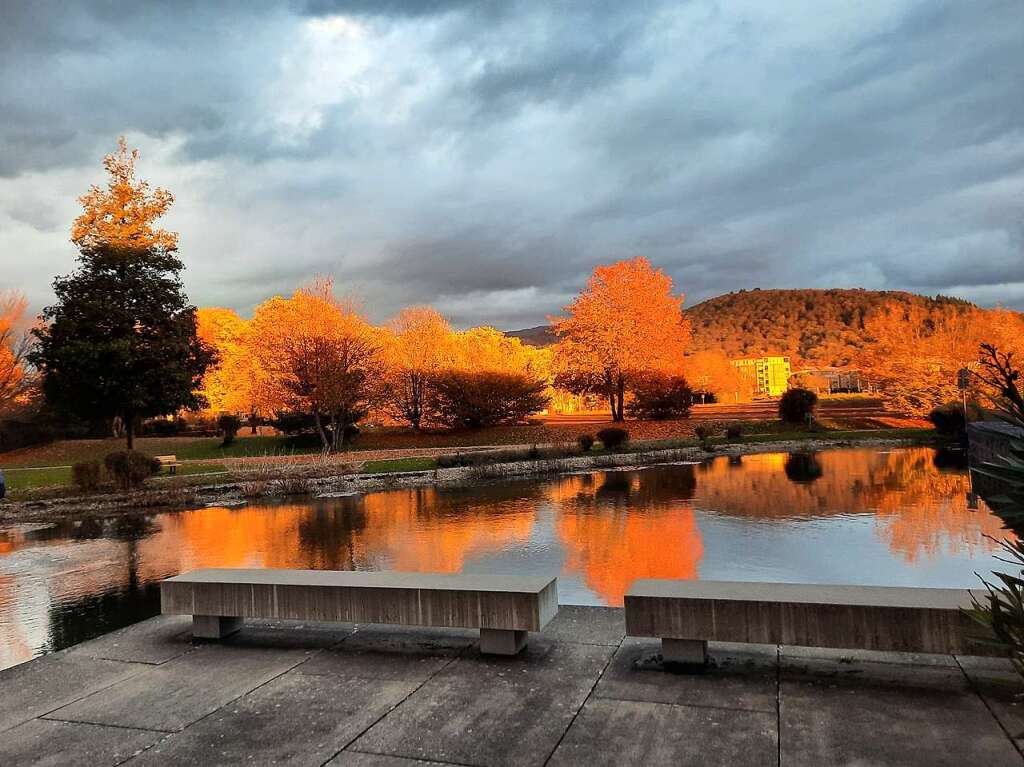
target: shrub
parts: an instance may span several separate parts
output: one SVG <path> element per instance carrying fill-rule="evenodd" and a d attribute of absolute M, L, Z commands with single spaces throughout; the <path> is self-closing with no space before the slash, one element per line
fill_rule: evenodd
<path fill-rule="evenodd" d="M 712 434 L 711 428 L 708 425 L 700 424 L 694 428 L 694 434 L 702 443 L 707 441 Z"/>
<path fill-rule="evenodd" d="M 977 403 L 969 402 L 967 406 L 966 420 L 962 403 L 958 402 L 950 402 L 935 408 L 929 413 L 928 418 L 935 428 L 938 434 L 945 437 L 966 441 L 966 424 L 981 419 L 983 414 Z"/>
<path fill-rule="evenodd" d="M 107 472 L 121 489 L 128 490 L 141 486 L 147 478 L 158 473 L 160 469 L 160 463 L 155 458 L 134 450 L 125 450 L 111 453 L 104 458 L 104 465 Z"/>
<path fill-rule="evenodd" d="M 544 382 L 524 375 L 490 372 L 449 371 L 436 377 L 432 389 L 431 406 L 443 424 L 452 428 L 479 428 L 523 421 L 529 416 L 547 407 L 549 399 L 545 392 L 546 386 Z"/>
<path fill-rule="evenodd" d="M 155 418 L 143 422 L 139 431 L 139 435 L 168 436 L 177 436 L 182 432 L 186 424 L 182 419 L 174 418 Z"/>
<path fill-rule="evenodd" d="M 242 425 L 241 419 L 234 415 L 226 414 L 220 416 L 217 420 L 217 425 L 223 437 L 222 446 L 226 447 L 233 443 Z"/>
<path fill-rule="evenodd" d="M 595 438 L 592 434 L 586 433 L 581 435 L 577 439 L 577 443 L 583 452 L 588 452 L 594 446 Z"/>
<path fill-rule="evenodd" d="M 726 429 L 726 438 L 730 440 L 738 440 L 742 439 L 743 431 L 742 427 L 738 424 L 729 424 Z"/>
<path fill-rule="evenodd" d="M 993 572 L 993 581 L 982 580 L 985 590 L 984 594 L 972 596 L 973 607 L 967 612 L 985 631 L 986 636 L 979 636 L 976 641 L 980 644 L 987 644 L 996 647 L 1006 655 L 1019 675 L 1024 677 L 1024 577 L 1024 542 L 1018 540 L 1011 543 L 1004 541 L 1000 543 L 1008 557 L 1001 560 L 1013 566 L 1010 572 Z"/>
<path fill-rule="evenodd" d="M 628 431 L 624 429 L 615 427 L 608 427 L 597 432 L 597 437 L 606 449 L 613 450 L 628 443 L 629 437 Z"/>
<path fill-rule="evenodd" d="M 812 414 L 818 398 L 814 392 L 800 388 L 791 388 L 784 393 L 779 402 L 779 414 L 782 421 L 789 423 L 805 423 L 808 415 Z"/>
<path fill-rule="evenodd" d="M 76 463 L 72 466 L 72 477 L 74 485 L 84 492 L 93 492 L 97 490 L 101 484 L 103 472 L 101 464 L 98 460 L 87 460 Z"/>
<path fill-rule="evenodd" d="M 633 387 L 633 398 L 626 406 L 627 411 L 635 418 L 654 420 L 665 420 L 671 418 L 682 418 L 688 416 L 692 402 L 692 392 L 684 376 L 672 376 L 656 374 L 650 374 L 637 380 Z"/>

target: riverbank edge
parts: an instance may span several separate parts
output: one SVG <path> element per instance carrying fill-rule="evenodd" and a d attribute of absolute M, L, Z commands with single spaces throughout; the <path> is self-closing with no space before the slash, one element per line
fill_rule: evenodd
<path fill-rule="evenodd" d="M 0 505 L 0 523 L 26 523 L 85 518 L 130 516 L 214 506 L 238 506 L 301 497 L 313 500 L 385 490 L 430 486 L 448 487 L 465 486 L 509 479 L 570 473 L 585 470 L 621 469 L 686 462 L 698 463 L 721 456 L 738 456 L 777 452 L 818 452 L 824 450 L 857 447 L 869 448 L 900 447 L 929 444 L 918 438 L 839 439 L 787 440 L 716 445 L 711 451 L 698 446 L 595 455 L 587 455 L 405 472 L 377 473 L 335 473 L 303 478 L 308 491 L 300 496 L 269 493 L 250 498 L 243 495 L 243 480 L 124 493 L 9 502 Z"/>

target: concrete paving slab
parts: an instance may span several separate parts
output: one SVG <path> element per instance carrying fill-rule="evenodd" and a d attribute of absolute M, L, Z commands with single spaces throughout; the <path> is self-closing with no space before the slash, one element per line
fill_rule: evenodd
<path fill-rule="evenodd" d="M 74 656 L 64 653 L 58 653 L 0 671 L 0 733 L 8 729 L 122 681 L 146 670 L 145 666 Z"/>
<path fill-rule="evenodd" d="M 504 659 L 462 657 L 428 681 L 407 700 L 353 744 L 355 750 L 413 758 L 474 765 L 540 765 L 548 757 L 590 691 L 611 653 L 610 647 L 564 643 L 553 649 L 528 647 L 520 657 Z M 537 652 L 537 663 L 525 657 L 531 651 Z"/>
<path fill-rule="evenodd" d="M 139 663 L 160 664 L 192 650 L 190 616 L 158 616 L 110 633 L 75 646 L 67 651 L 70 656 L 82 656 Z"/>
<path fill-rule="evenodd" d="M 806 647 L 797 647 L 789 645 L 779 645 L 780 657 L 786 660 L 797 661 L 805 659 L 817 659 L 845 663 L 852 660 L 876 663 L 887 663 L 901 665 L 923 665 L 956 667 L 957 663 L 952 655 L 946 654 L 915 653 Z"/>
<path fill-rule="evenodd" d="M 258 649 L 209 645 L 158 666 L 154 666 L 121 682 L 54 711 L 48 718 L 173 732 L 180 730 L 305 660 L 310 651 L 301 649 Z"/>
<path fill-rule="evenodd" d="M 578 642 L 594 644 L 617 645 L 625 638 L 625 627 L 624 612 L 621 608 L 588 607 L 561 605 L 558 613 L 541 633 L 545 637 L 559 641 Z"/>
<path fill-rule="evenodd" d="M 215 645 L 252 648 L 275 649 L 315 650 L 328 648 L 338 644 L 355 631 L 355 627 L 349 624 L 329 623 L 313 623 L 290 621 L 253 620 L 244 622 L 241 631 L 225 638 L 211 643 Z M 210 644 L 208 640 L 197 639 L 196 644 Z"/>
<path fill-rule="evenodd" d="M 297 669 L 300 674 L 377 679 L 422 681 L 448 664 L 456 655 L 470 647 L 478 638 L 476 631 L 441 630 L 375 626 L 360 629 L 336 646 L 311 658 Z"/>
<path fill-rule="evenodd" d="M 222 766 L 263 764 L 319 766 L 328 760 L 415 689 L 415 682 L 336 678 L 302 675 L 290 671 L 184 730 L 169 737 L 133 761 L 131 765 L 218 765 Z"/>
<path fill-rule="evenodd" d="M 893 664 L 856 662 L 841 664 L 823 660 L 807 660 L 803 666 L 782 665 L 780 694 L 781 752 L 783 765 L 871 765 L 920 764 L 932 767 L 974 764 L 995 765 L 1021 765 L 1021 757 L 981 699 L 971 689 L 960 670 L 936 666 L 898 666 Z"/>
<path fill-rule="evenodd" d="M 1004 729 L 1017 745 L 1020 750 L 1024 751 L 1024 701 L 1021 697 L 1024 693 L 1024 684 L 1007 659 L 999 663 L 964 663 L 963 667 L 972 685 Z"/>
<path fill-rule="evenodd" d="M 160 740 L 165 734 L 150 731 L 89 724 L 59 722 L 35 719 L 7 731 L 0 740 L 0 764 L 21 767 L 101 767 L 118 765 Z"/>
<path fill-rule="evenodd" d="M 710 663 L 704 673 L 674 673 L 664 670 L 656 660 L 661 649 L 659 639 L 626 638 L 595 690 L 595 697 L 646 702 L 685 704 L 767 712 L 774 714 L 777 709 L 777 655 L 774 647 L 713 644 L 709 646 Z"/>
<path fill-rule="evenodd" d="M 698 765 L 702 767 L 776 765 L 778 752 L 775 714 L 644 702 L 591 699 L 583 708 L 549 762 L 552 767 L 643 765 L 647 767 L 679 767 L 683 765 Z"/>
<path fill-rule="evenodd" d="M 482 655 L 477 648 L 470 648 L 459 656 L 457 661 L 445 669 L 445 674 L 475 677 L 528 681 L 535 684 L 548 684 L 566 677 L 582 676 L 595 681 L 607 665 L 615 650 L 615 646 L 560 642 L 538 635 L 518 655 L 509 657 Z"/>

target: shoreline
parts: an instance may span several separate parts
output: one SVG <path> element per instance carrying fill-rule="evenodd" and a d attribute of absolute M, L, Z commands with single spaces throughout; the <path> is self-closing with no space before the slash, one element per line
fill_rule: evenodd
<path fill-rule="evenodd" d="M 818 439 L 784 440 L 749 443 L 738 442 L 716 445 L 709 451 L 700 446 L 510 462 L 404 472 L 360 473 L 335 473 L 311 477 L 296 477 L 285 470 L 268 483 L 300 479 L 307 492 L 297 493 L 280 492 L 246 496 L 243 492 L 244 479 L 201 485 L 144 490 L 133 493 L 116 493 L 0 503 L 0 524 L 33 523 L 92 518 L 125 517 L 220 506 L 241 506 L 301 497 L 307 501 L 386 490 L 436 485 L 440 487 L 469 486 L 503 480 L 556 475 L 583 470 L 624 469 L 684 462 L 698 463 L 722 456 L 738 456 L 780 452 L 808 452 L 857 447 L 903 447 L 928 444 L 917 438 L 824 438 Z"/>

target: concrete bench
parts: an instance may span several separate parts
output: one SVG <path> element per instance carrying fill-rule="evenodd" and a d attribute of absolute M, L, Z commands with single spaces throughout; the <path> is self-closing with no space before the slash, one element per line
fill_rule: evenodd
<path fill-rule="evenodd" d="M 201 569 L 170 578 L 161 583 L 162 613 L 193 615 L 193 636 L 217 640 L 240 629 L 244 618 L 387 624 L 480 629 L 480 650 L 487 654 L 514 655 L 526 645 L 527 631 L 540 631 L 555 615 L 558 607 L 556 579 L 548 577 L 437 574 L 266 569 Z"/>
<path fill-rule="evenodd" d="M 627 635 L 662 638 L 662 655 L 665 661 L 686 664 L 705 664 L 708 640 L 818 647 L 926 653 L 992 655 L 994 649 L 970 640 L 983 630 L 961 611 L 972 606 L 970 590 L 951 589 L 708 581 L 637 580 L 624 597 Z"/>
<path fill-rule="evenodd" d="M 177 460 L 176 455 L 159 455 L 154 458 L 159 462 L 161 469 L 166 468 L 169 474 L 176 474 L 176 469 L 181 465 Z"/>

